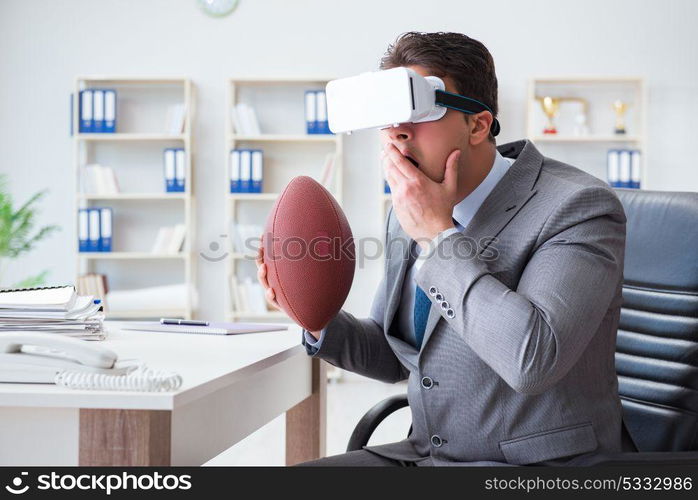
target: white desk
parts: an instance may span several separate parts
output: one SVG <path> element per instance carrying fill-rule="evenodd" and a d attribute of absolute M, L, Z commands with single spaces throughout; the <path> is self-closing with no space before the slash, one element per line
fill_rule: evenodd
<path fill-rule="evenodd" d="M 325 369 L 322 363 L 308 357 L 300 343 L 300 330 L 228 336 L 174 334 L 120 330 L 119 323 L 105 323 L 110 336 L 102 344 L 116 352 L 121 359 L 138 358 L 150 367 L 178 372 L 183 378 L 183 385 L 177 392 L 151 393 L 105 391 L 77 391 L 44 384 L 0 384 L 0 465 L 200 465 L 225 450 L 280 414 L 286 412 L 286 457 L 289 464 L 324 456 L 325 450 Z"/>

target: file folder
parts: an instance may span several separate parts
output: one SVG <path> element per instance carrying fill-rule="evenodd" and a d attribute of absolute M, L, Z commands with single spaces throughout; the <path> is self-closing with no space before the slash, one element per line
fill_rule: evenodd
<path fill-rule="evenodd" d="M 247 193 L 251 193 L 251 177 L 252 171 L 251 150 L 241 150 L 241 163 L 240 186 L 240 192 Z"/>
<path fill-rule="evenodd" d="M 317 134 L 317 118 L 316 103 L 315 91 L 305 91 L 305 112 L 306 128 L 307 134 Z"/>
<path fill-rule="evenodd" d="M 186 176 L 186 160 L 185 153 L 184 149 L 175 149 L 175 180 L 176 190 L 179 192 L 185 192 Z"/>
<path fill-rule="evenodd" d="M 171 148 L 164 149 L 164 170 L 165 184 L 166 192 L 176 192 L 177 190 L 175 178 L 175 150 Z"/>
<path fill-rule="evenodd" d="M 241 156 L 239 150 L 234 149 L 230 151 L 230 193 L 236 193 L 240 192 L 241 186 L 240 187 L 241 169 Z"/>
<path fill-rule="evenodd" d="M 262 150 L 252 150 L 252 187 L 251 191 L 255 193 L 262 193 L 263 169 L 263 154 Z"/>
<path fill-rule="evenodd" d="M 100 251 L 107 252 L 112 252 L 112 208 L 99 208 L 100 218 Z"/>
<path fill-rule="evenodd" d="M 88 211 L 88 246 L 87 251 L 92 252 L 96 252 L 100 251 L 100 208 L 90 208 Z"/>
<path fill-rule="evenodd" d="M 631 165 L 630 150 L 619 150 L 619 187 L 623 188 L 627 188 L 631 187 Z"/>
<path fill-rule="evenodd" d="M 100 89 L 93 89 L 93 133 L 102 133 L 104 130 L 104 91 Z"/>
<path fill-rule="evenodd" d="M 88 209 L 79 209 L 78 214 L 78 227 L 79 249 L 80 252 L 84 252 L 88 251 L 89 246 L 88 245 L 89 238 L 88 227 Z"/>
<path fill-rule="evenodd" d="M 637 189 L 639 189 L 641 184 L 641 152 L 638 150 L 632 150 L 631 153 L 631 180 L 630 187 Z"/>
<path fill-rule="evenodd" d="M 116 90 L 109 89 L 104 91 L 104 133 L 116 133 Z"/>
<path fill-rule="evenodd" d="M 93 95 L 92 90 L 82 90 L 79 95 L 80 103 L 80 122 L 79 133 L 91 133 L 93 130 Z"/>
<path fill-rule="evenodd" d="M 609 150 L 607 154 L 607 172 L 608 182 L 610 186 L 615 188 L 619 187 L 619 158 L 617 150 Z"/>

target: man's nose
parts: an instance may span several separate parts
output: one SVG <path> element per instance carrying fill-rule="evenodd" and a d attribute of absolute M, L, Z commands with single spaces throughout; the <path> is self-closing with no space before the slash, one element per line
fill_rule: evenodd
<path fill-rule="evenodd" d="M 404 123 L 405 124 L 400 124 L 396 127 L 392 125 L 388 130 L 388 134 L 390 138 L 393 142 L 404 142 L 412 139 L 414 134 L 412 124 Z"/>

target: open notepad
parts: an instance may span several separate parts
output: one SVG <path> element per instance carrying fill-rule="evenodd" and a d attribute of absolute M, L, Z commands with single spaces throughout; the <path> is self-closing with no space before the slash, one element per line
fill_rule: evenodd
<path fill-rule="evenodd" d="M 130 323 L 123 327 L 124 330 L 175 333 L 196 334 L 223 335 L 229 335 L 287 330 L 288 325 L 284 324 L 264 323 L 238 323 L 212 322 L 207 326 L 173 325 L 163 325 L 158 322 L 140 322 L 136 323 Z"/>

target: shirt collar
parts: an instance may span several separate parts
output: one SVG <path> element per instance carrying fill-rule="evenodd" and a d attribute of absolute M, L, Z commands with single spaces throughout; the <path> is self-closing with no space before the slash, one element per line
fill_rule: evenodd
<path fill-rule="evenodd" d="M 515 160 L 503 157 L 495 148 L 495 155 L 493 165 L 488 174 L 485 178 L 473 191 L 454 207 L 453 216 L 455 220 L 462 228 L 466 228 L 484 201 L 508 170 L 513 161 Z"/>

